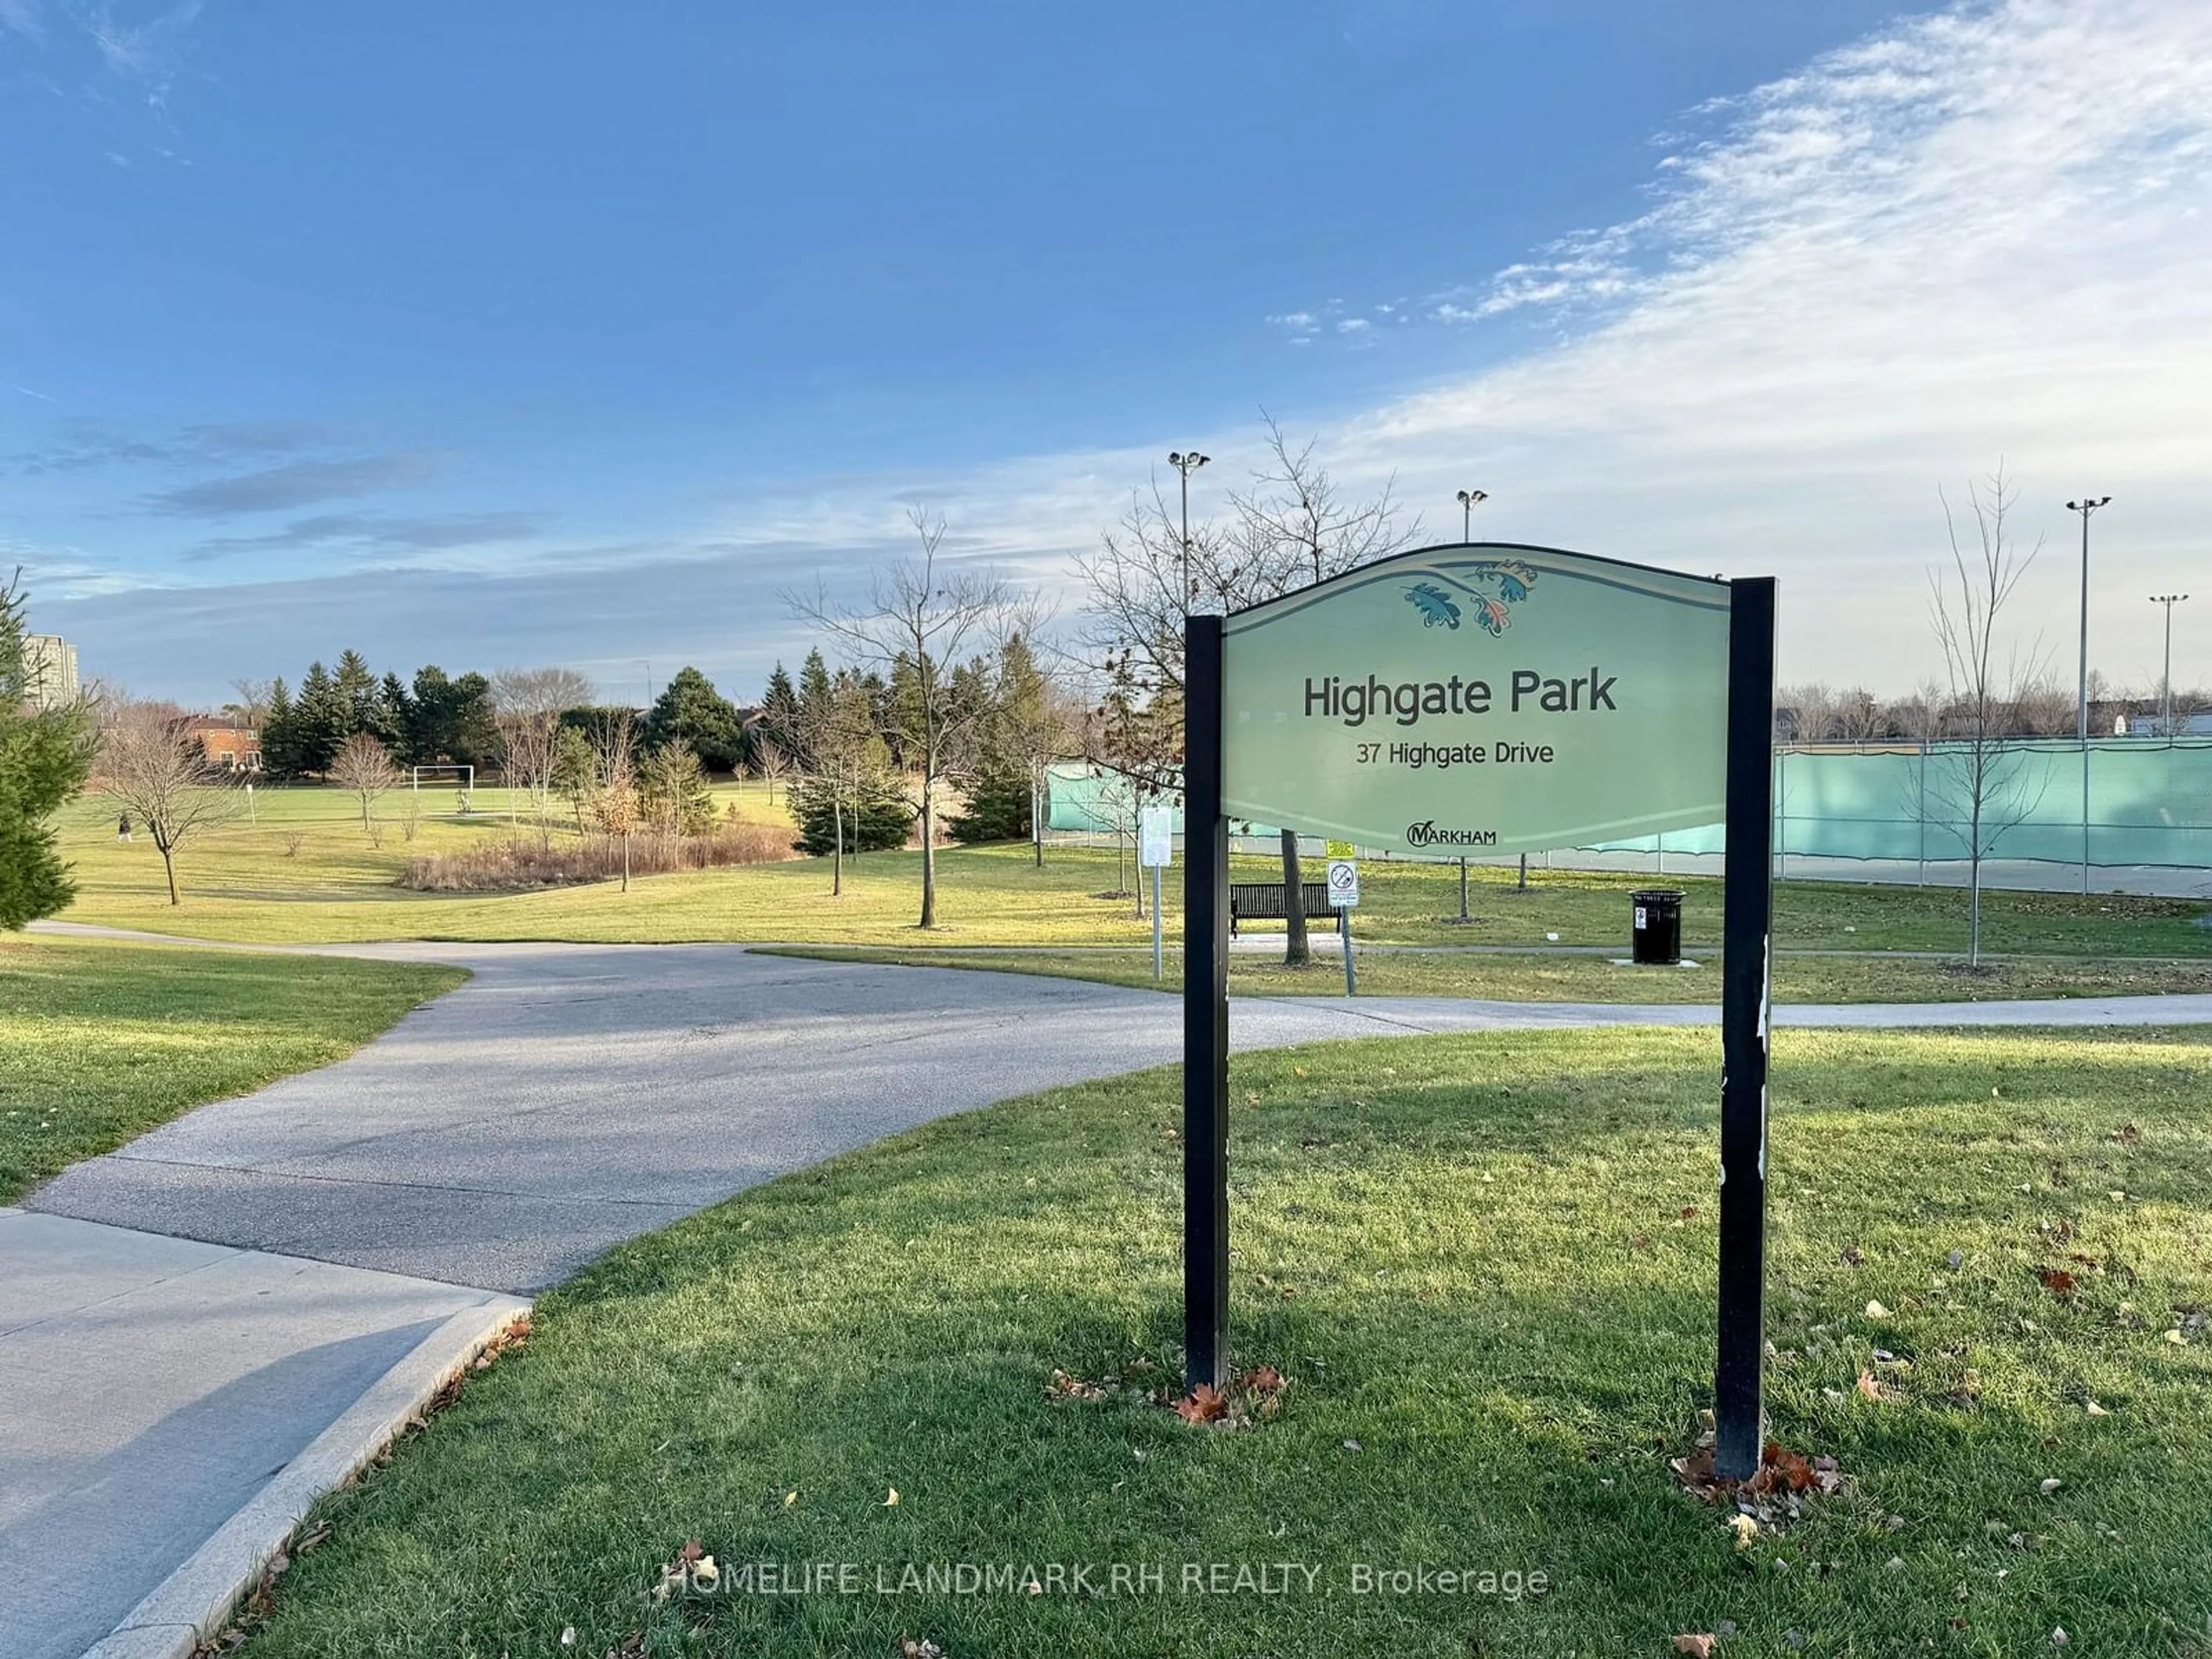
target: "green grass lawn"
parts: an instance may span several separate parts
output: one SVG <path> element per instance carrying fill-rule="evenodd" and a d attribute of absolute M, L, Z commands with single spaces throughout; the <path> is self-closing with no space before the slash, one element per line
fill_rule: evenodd
<path fill-rule="evenodd" d="M 0 1202 L 9 1201 L 71 1163 L 106 1151 L 199 1103 L 255 1090 L 283 1076 L 331 1063 L 392 1024 L 413 1006 L 462 982 L 465 972 L 441 967 L 114 944 L 18 939 L 0 941 Z"/>
<path fill-rule="evenodd" d="M 289 787 L 257 792 L 257 823 L 233 825 L 179 856 L 184 904 L 167 905 L 158 855 L 143 840 L 119 846 L 106 801 L 88 796 L 64 813 L 63 840 L 82 890 L 66 919 L 252 943 L 329 942 L 404 938 L 609 941 L 732 940 L 902 945 L 915 940 L 919 854 L 877 853 L 848 864 L 845 894 L 831 897 L 827 860 L 807 860 L 638 879 L 626 895 L 615 884 L 496 896 L 416 894 L 396 884 L 409 857 L 513 834 L 501 791 L 479 790 L 472 818 L 428 816 L 411 842 L 392 823 L 376 848 L 367 841 L 350 798 L 330 788 Z M 1601 944 L 1626 947 L 1632 891 L 1655 882 L 1650 875 L 1534 871 L 1529 892 L 1516 892 L 1510 871 L 1479 866 L 1471 871 L 1472 926 L 1456 926 L 1458 873 L 1453 866 L 1368 861 L 1363 866 L 1362 936 L 1378 942 L 1441 945 Z M 1053 848 L 1041 871 L 1021 845 L 943 850 L 939 941 L 964 944 L 1140 944 L 1150 933 L 1127 901 L 1104 896 L 1135 873 L 1109 849 Z M 2212 961 L 2212 930 L 2194 925 L 2208 908 L 2202 902 L 1995 892 L 1987 895 L 1984 945 L 1990 951 Z M 1777 940 L 1783 947 L 1954 951 L 1965 945 L 1965 897 L 1953 890 L 1791 882 L 1776 887 Z M 1665 880 L 1686 890 L 1686 935 L 1696 951 L 1720 938 L 1720 887 L 1711 879 Z M 750 784 L 719 787 L 718 800 L 763 822 L 786 822 L 782 800 Z M 1238 878 L 1279 878 L 1279 862 L 1240 859 Z M 1180 926 L 1179 880 L 1167 883 L 1169 924 Z M 394 819 L 401 803 L 388 796 L 379 811 Z"/>
<path fill-rule="evenodd" d="M 1875 1001 L 1986 1001 L 2003 999 L 2212 993 L 2212 963 L 2026 957 L 1996 961 L 1972 974 L 1956 962 L 1914 957 L 1781 955 L 1775 963 L 1773 995 L 1778 1004 L 1816 1004 Z M 1718 952 L 1692 966 L 1641 969 L 1588 954 L 1354 951 L 1358 994 L 1376 996 L 1419 995 L 1518 1001 L 1717 1004 L 1722 992 Z M 1080 978 L 1142 989 L 1180 990 L 1181 952 L 1166 951 L 1164 980 L 1154 981 L 1150 950 L 1015 951 L 769 946 L 773 954 Z M 1304 969 L 1285 967 L 1276 955 L 1233 954 L 1229 981 L 1232 995 L 1340 996 L 1344 984 L 1340 957 L 1325 953 Z"/>
<path fill-rule="evenodd" d="M 2212 1049 L 2203 1031 L 2044 1035 L 1780 1034 L 1774 1062 L 1769 1412 L 1783 1443 L 1838 1459 L 1852 1486 L 1741 1549 L 1720 1515 L 1678 1490 L 1667 1463 L 1692 1447 L 1712 1364 L 1717 1039 L 1683 1031 L 1503 1034 L 1337 1045 L 1239 1058 L 1232 1064 L 1233 1318 L 1238 1363 L 1281 1370 L 1280 1414 L 1233 1431 L 1188 1426 L 1148 1395 L 1177 1364 L 1178 1079 L 1172 1068 L 1044 1094 L 928 1127 L 759 1189 L 622 1249 L 538 1304 L 533 1333 L 372 1476 L 320 1506 L 327 1537 L 296 1557 L 252 1651 L 270 1659 L 578 1654 L 896 1656 L 909 1640 L 968 1656 L 1605 1656 L 1668 1654 L 1674 1633 L 1725 1631 L 1720 1655 L 2042 1654 L 2061 1626 L 2079 1653 L 2180 1657 L 2212 1652 L 2212 1334 L 2200 1325 L 2212 1291 Z M 707 1594 L 648 1602 L 661 1567 L 693 1538 L 734 1578 L 744 1564 L 854 1564 L 860 1594 Z M 1085 1565 L 1097 1592 L 878 1595 L 877 1571 L 961 1562 Z M 1545 1594 L 1355 1594 L 1359 1565 L 1545 1575 Z M 1185 1565 L 1295 1564 L 1297 1594 L 1186 1594 Z M 1115 1594 L 1113 1564 L 1162 1569 L 1159 1593 Z M 1098 1399 L 1050 1398 L 1056 1370 L 1099 1389 Z"/>

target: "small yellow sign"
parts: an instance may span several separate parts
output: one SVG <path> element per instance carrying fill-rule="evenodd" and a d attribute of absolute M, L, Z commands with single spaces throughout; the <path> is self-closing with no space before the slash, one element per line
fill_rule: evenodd
<path fill-rule="evenodd" d="M 1332 860 L 1350 860 L 1356 856 L 1354 844 L 1349 841 L 1330 840 L 1326 842 L 1326 856 Z"/>

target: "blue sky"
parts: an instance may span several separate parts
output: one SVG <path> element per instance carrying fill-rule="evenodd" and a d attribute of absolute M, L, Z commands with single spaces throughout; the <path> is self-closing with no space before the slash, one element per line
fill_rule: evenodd
<path fill-rule="evenodd" d="M 2152 586 L 2185 580 L 2203 514 L 2203 391 L 2172 385 L 2203 352 L 2204 9 L 2148 0 L 1984 6 L 1919 17 L 1856 3 L 1605 3 L 738 8 L 0 3 L 0 555 L 22 563 L 45 624 L 78 637 L 88 672 L 191 700 L 357 645 L 381 665 L 573 663 L 613 685 L 692 659 L 744 690 L 799 640 L 775 590 L 848 579 L 893 550 L 909 502 L 945 512 L 958 546 L 1053 588 L 1166 447 L 1197 442 L 1234 478 L 1264 405 L 1358 483 L 1391 475 L 1443 531 L 1462 482 L 1492 491 L 1492 533 L 1707 569 L 1776 569 L 1807 602 L 1784 625 L 1785 672 L 1906 684 L 1934 668 L 1918 600 L 1943 528 L 1934 491 L 2008 459 L 2043 532 L 2069 533 L 2058 501 L 2092 483 L 2124 498 L 2098 527 L 2124 565 L 2096 621 L 2111 672 L 2141 678 Z M 2036 628 L 2070 638 L 2063 559 L 2039 566 Z"/>

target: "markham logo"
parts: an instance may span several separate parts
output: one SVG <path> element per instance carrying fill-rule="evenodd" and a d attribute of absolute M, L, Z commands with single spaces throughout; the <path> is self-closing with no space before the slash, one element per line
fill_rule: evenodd
<path fill-rule="evenodd" d="M 1511 622 L 1511 607 L 1527 600 L 1538 574 L 1522 561 L 1482 561 L 1455 568 L 1460 579 L 1454 581 L 1472 599 L 1476 623 L 1493 637 L 1501 636 Z M 1410 582 L 1403 595 L 1419 615 L 1425 628 L 1458 630 L 1463 615 L 1461 605 L 1438 580 Z"/>
<path fill-rule="evenodd" d="M 1409 847 L 1422 848 L 1438 846 L 1489 846 L 1497 843 L 1496 830 L 1438 827 L 1432 819 L 1408 824 L 1404 838 Z"/>

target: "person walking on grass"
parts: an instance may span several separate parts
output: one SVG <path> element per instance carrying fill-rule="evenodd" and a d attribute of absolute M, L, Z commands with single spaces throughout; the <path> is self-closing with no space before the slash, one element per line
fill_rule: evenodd
<path fill-rule="evenodd" d="M 119 815 L 117 838 L 119 842 L 131 842 L 133 839 L 131 822 L 129 813 L 126 811 Z"/>

